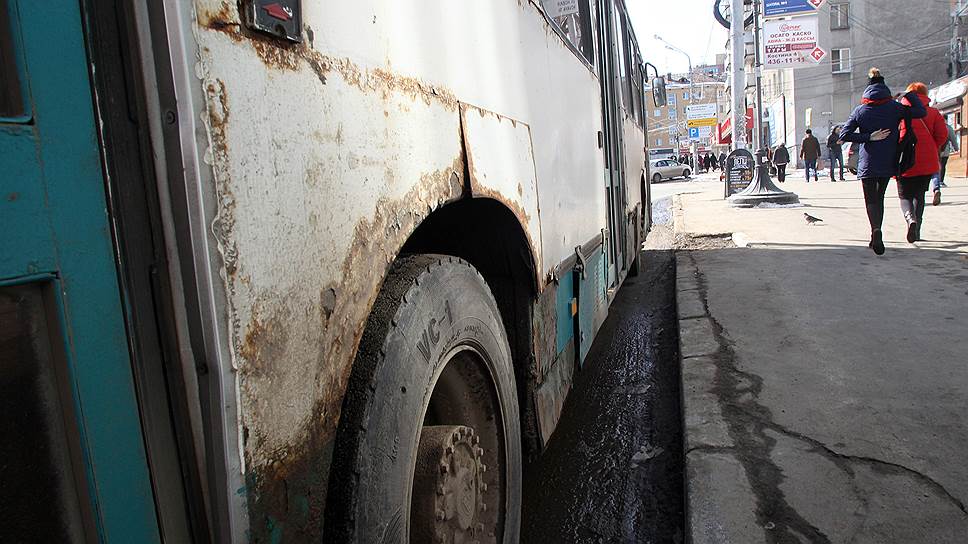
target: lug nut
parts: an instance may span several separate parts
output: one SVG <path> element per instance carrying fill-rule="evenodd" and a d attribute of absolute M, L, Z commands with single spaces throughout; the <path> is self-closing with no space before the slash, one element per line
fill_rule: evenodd
<path fill-rule="evenodd" d="M 445 474 L 448 472 L 449 468 L 447 464 L 448 463 L 441 462 L 439 467 L 441 474 Z"/>
<path fill-rule="evenodd" d="M 437 510 L 436 513 L 436 519 L 439 521 L 443 521 L 445 518 L 445 514 L 443 510 Z"/>

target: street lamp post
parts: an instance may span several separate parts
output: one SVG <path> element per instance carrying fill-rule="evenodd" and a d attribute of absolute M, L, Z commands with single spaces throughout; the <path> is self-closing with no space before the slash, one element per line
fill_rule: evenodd
<path fill-rule="evenodd" d="M 770 178 L 768 154 L 766 147 L 766 139 L 763 134 L 762 81 L 761 73 L 762 69 L 760 54 L 760 1 L 753 1 L 754 62 L 756 98 L 755 141 L 757 145 L 756 158 L 756 167 L 753 180 L 746 189 L 729 197 L 730 204 L 737 207 L 754 207 L 762 203 L 785 204 L 794 204 L 799 203 L 799 198 L 795 193 L 784 191 L 775 186 Z M 740 18 L 734 16 L 733 21 L 740 22 Z M 736 63 L 742 61 L 734 58 L 733 62 L 735 67 Z M 740 3 L 744 0 L 733 0 L 734 3 Z M 736 137 L 736 126 L 733 133 Z"/>
<path fill-rule="evenodd" d="M 691 60 L 691 56 L 685 51 L 679 48 L 667 41 L 656 33 L 653 38 L 665 44 L 665 48 L 682 54 L 687 58 L 688 66 L 689 96 L 689 102 L 691 105 L 694 99 L 693 74 L 693 66 Z M 697 172 L 698 160 L 696 150 L 693 145 L 691 138 L 690 140 L 690 165 L 693 172 Z"/>

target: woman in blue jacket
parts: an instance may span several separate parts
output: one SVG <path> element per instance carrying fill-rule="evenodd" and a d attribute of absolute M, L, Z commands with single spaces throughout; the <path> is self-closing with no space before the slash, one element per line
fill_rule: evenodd
<path fill-rule="evenodd" d="M 864 92 L 861 104 L 854 109 L 840 134 L 840 140 L 862 143 L 859 154 L 857 177 L 862 181 L 866 207 L 871 229 L 871 240 L 869 245 L 878 256 L 885 252 L 881 229 L 884 212 L 884 198 L 889 179 L 897 174 L 897 147 L 899 136 L 899 124 L 907 115 L 913 119 L 925 117 L 927 111 L 914 92 L 906 95 L 911 106 L 906 106 L 894 100 L 877 67 L 869 70 L 869 84 Z"/>

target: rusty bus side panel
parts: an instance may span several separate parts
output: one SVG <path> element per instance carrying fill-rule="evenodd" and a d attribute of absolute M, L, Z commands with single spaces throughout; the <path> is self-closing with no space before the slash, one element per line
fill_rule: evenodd
<path fill-rule="evenodd" d="M 524 123 L 468 104 L 461 104 L 461 121 L 471 193 L 477 197 L 489 197 L 500 201 L 513 211 L 525 230 L 537 270 L 543 270 L 542 263 L 540 209 L 530 127 Z M 540 290 L 542 278 L 538 277 Z"/>
<path fill-rule="evenodd" d="M 193 34 L 197 52 L 193 71 L 204 100 L 195 109 L 201 120 L 200 147 L 216 201 L 207 220 L 225 296 L 224 327 L 239 394 L 238 420 L 243 467 L 254 538 L 308 539 L 319 534 L 331 445 L 360 336 L 387 269 L 416 228 L 443 206 L 469 196 L 497 200 L 513 212 L 527 237 L 539 293 L 532 317 L 536 380 L 549 383 L 539 404 L 541 435 L 551 435 L 569 386 L 575 351 L 558 341 L 559 301 L 552 271 L 606 228 L 603 158 L 596 139 L 601 127 L 600 90 L 596 72 L 580 60 L 551 27 L 534 1 L 438 2 L 430 10 L 425 2 L 414 0 L 303 3 L 303 44 L 287 44 L 244 29 L 235 1 L 195 0 Z M 607 301 L 594 300 L 591 338 L 607 311 Z"/>

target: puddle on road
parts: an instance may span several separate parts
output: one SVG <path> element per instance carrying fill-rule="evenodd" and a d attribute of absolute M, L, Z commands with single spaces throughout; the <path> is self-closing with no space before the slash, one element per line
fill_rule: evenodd
<path fill-rule="evenodd" d="M 682 444 L 674 258 L 673 251 L 646 251 L 641 276 L 628 281 L 613 304 L 610 314 L 590 351 L 585 366 L 576 376 L 559 424 L 543 455 L 525 471 L 523 520 L 521 539 L 522 543 L 619 542 L 653 543 L 682 542 L 684 525 Z"/>

